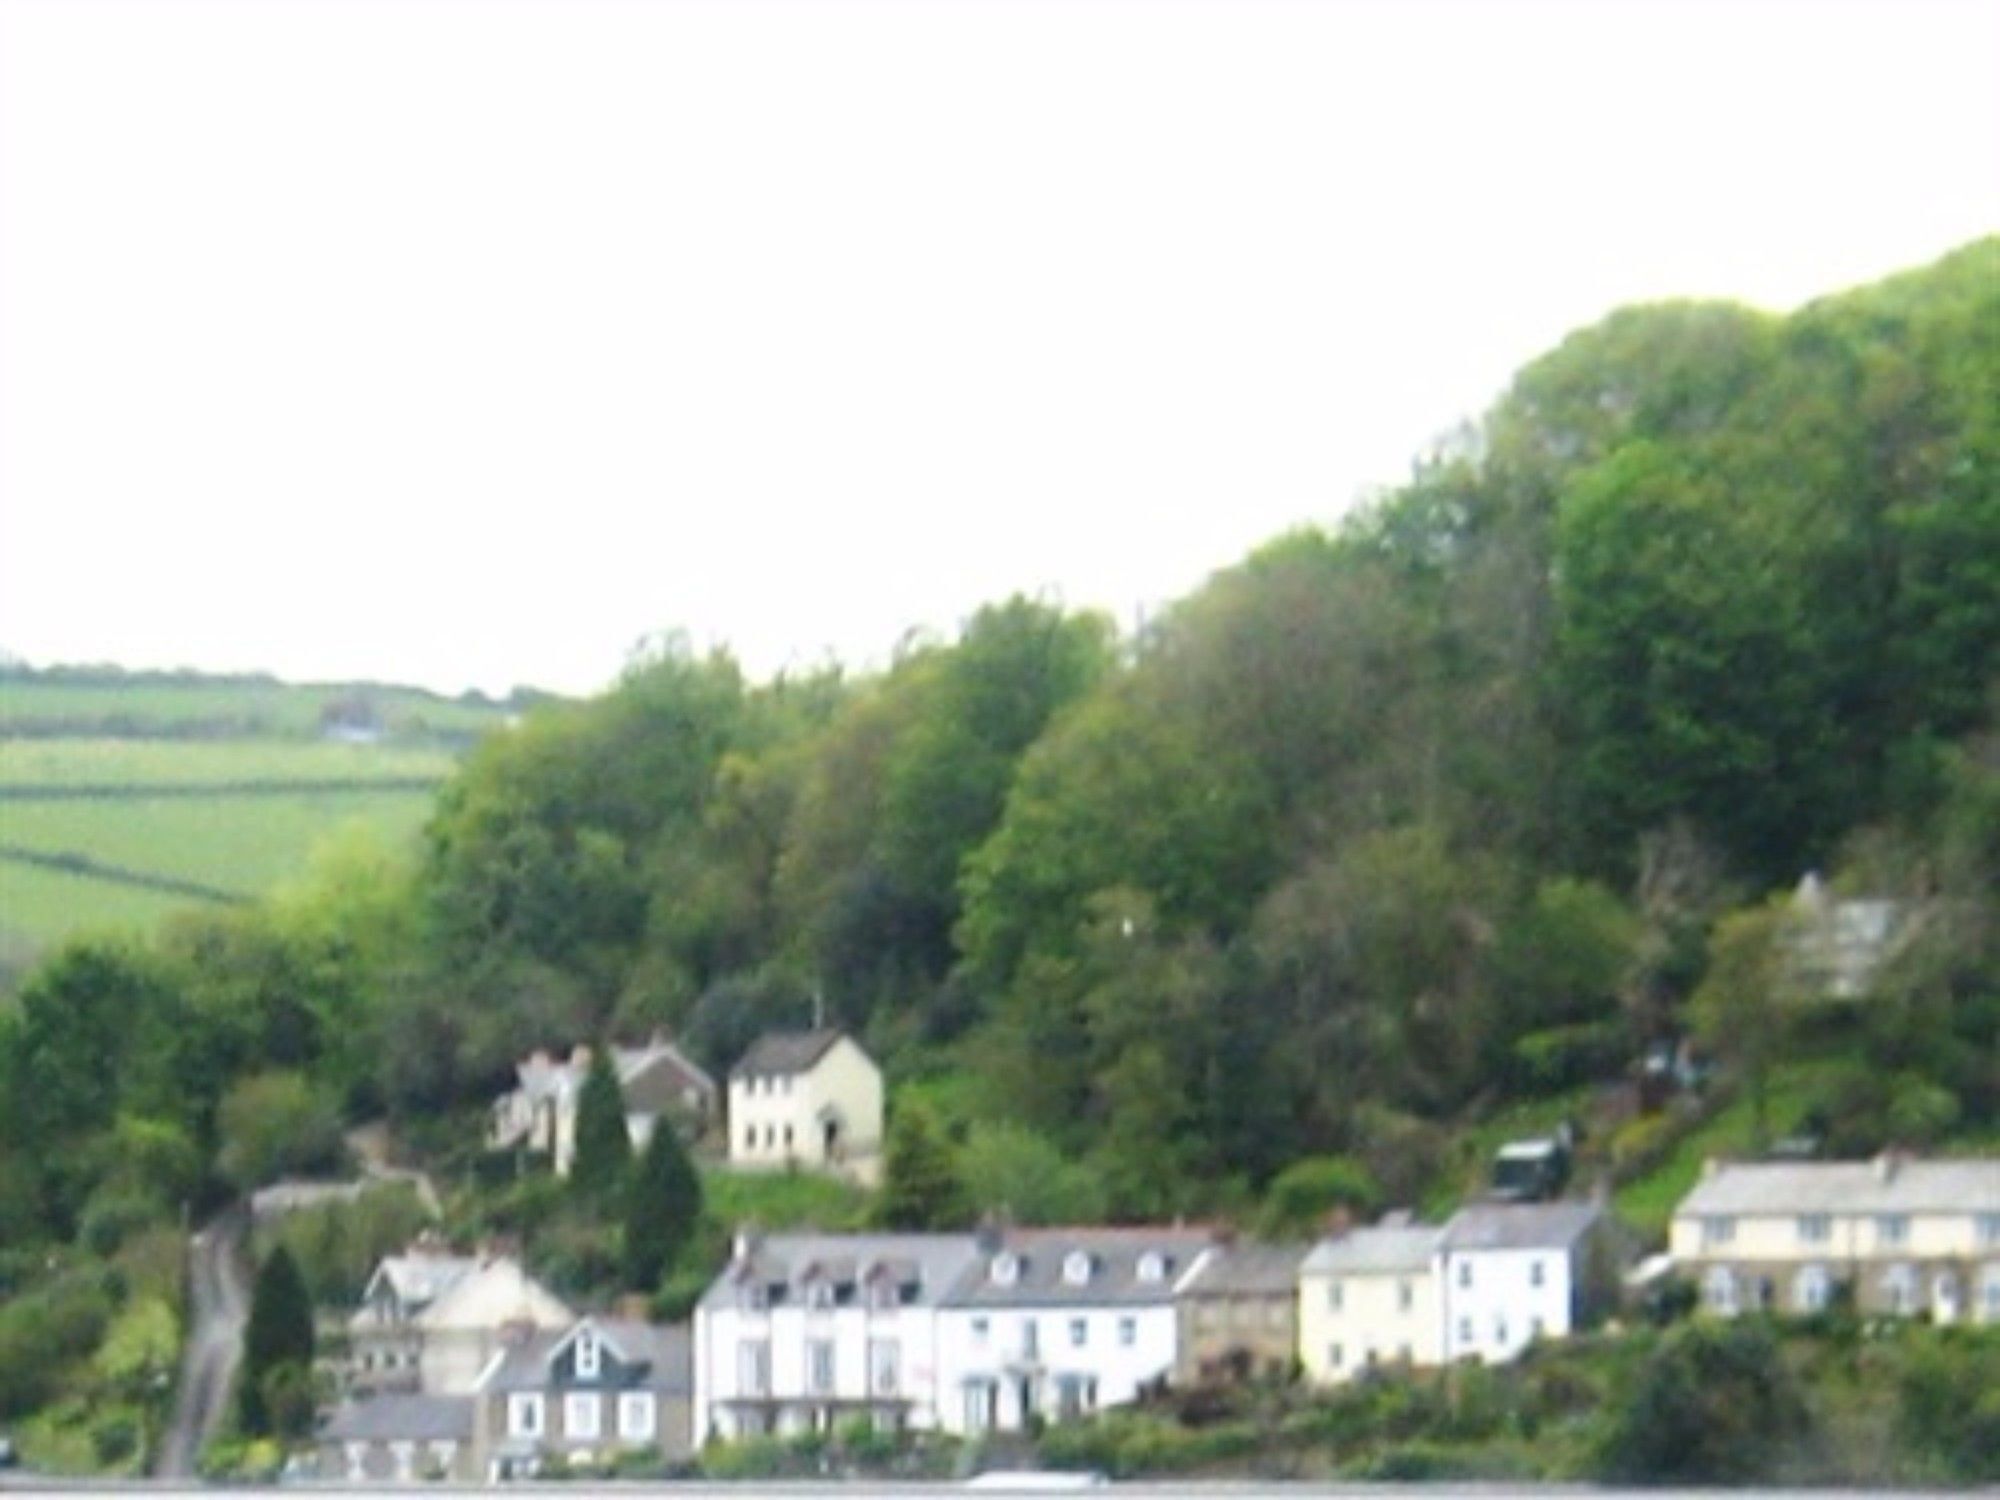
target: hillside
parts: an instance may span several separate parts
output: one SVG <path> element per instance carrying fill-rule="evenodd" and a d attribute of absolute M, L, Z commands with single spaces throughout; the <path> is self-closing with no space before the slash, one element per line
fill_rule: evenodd
<path fill-rule="evenodd" d="M 75 932 L 109 927 L 142 930 L 190 904 L 225 905 L 251 900 L 304 869 L 314 845 L 343 826 L 369 829 L 393 846 L 412 839 L 462 750 L 511 714 L 511 706 L 377 684 L 290 685 L 272 679 L 11 666 L 0 671 L 0 965 L 19 970 L 37 952 Z"/>
<path fill-rule="evenodd" d="M 294 738 L 298 758 L 209 760 L 190 746 L 144 798 L 86 797 L 117 747 L 19 776 L 63 796 L 0 803 L 11 825 L 113 809 L 103 858 L 236 894 L 279 863 L 246 839 L 208 864 L 181 809 L 309 801 L 325 779 L 429 815 L 414 851 L 354 844 L 275 900 L 207 907 L 149 938 L 60 944 L 0 1016 L 0 1241 L 35 1307 L 59 1304 L 53 1247 L 97 1267 L 199 1203 L 338 1157 L 341 1125 L 379 1115 L 466 1195 L 475 1227 L 525 1235 L 528 1257 L 561 1282 L 608 1296 L 625 1279 L 615 1218 L 479 1155 L 486 1106 L 526 1048 L 669 1029 L 706 1066 L 724 1070 L 760 1032 L 826 1016 L 864 1039 L 891 1081 L 891 1132 L 932 1176 L 939 1222 L 1003 1208 L 1021 1223 L 1202 1217 L 1303 1237 L 1333 1209 L 1444 1208 L 1473 1189 L 1496 1142 L 1568 1121 L 1583 1128 L 1580 1172 L 1652 1235 L 1708 1151 L 1991 1151 L 2000 1137 L 2000 357 L 2000 240 L 1983 240 L 1927 268 L 1777 316 L 1722 303 L 1624 309 L 1527 367 L 1477 431 L 1341 526 L 1293 532 L 1218 574 L 1133 639 L 1099 616 L 1017 597 L 979 609 L 954 641 L 910 650 L 878 676 L 823 672 L 752 685 L 729 656 L 662 648 L 592 701 L 541 705 L 471 749 L 435 798 L 384 786 L 423 771 Z M 1796 889 L 1809 870 L 1827 902 L 1864 899 L 1892 929 L 1853 986 L 1816 982 Z M 103 1319 L 0 1400 L 26 1410 L 84 1371 Z M 671 1309 L 706 1275 L 725 1226 L 707 1221 L 692 1253 L 637 1290 Z"/>

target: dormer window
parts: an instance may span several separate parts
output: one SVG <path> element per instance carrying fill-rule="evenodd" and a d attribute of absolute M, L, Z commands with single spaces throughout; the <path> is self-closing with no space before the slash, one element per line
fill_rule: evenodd
<path fill-rule="evenodd" d="M 762 1284 L 754 1281 L 743 1284 L 740 1293 L 740 1302 L 743 1309 L 749 1311 L 765 1311 L 769 1305 L 769 1298 L 767 1290 Z"/>
<path fill-rule="evenodd" d="M 600 1373 L 601 1349 L 595 1333 L 588 1328 L 579 1334 L 575 1344 L 575 1374 L 578 1379 L 596 1379 Z"/>
<path fill-rule="evenodd" d="M 1148 1251 L 1140 1256 L 1137 1263 L 1137 1276 L 1141 1282 L 1158 1282 L 1164 1280 L 1168 1267 L 1167 1258 L 1157 1251 Z"/>
<path fill-rule="evenodd" d="M 1018 1281 L 1021 1267 L 1019 1257 L 1010 1251 L 1002 1251 L 993 1258 L 990 1267 L 990 1278 L 996 1285 L 1011 1286 Z"/>
<path fill-rule="evenodd" d="M 899 1305 L 899 1288 L 893 1279 L 885 1277 L 876 1281 L 871 1288 L 871 1302 L 873 1307 L 879 1310 L 892 1310 Z"/>
<path fill-rule="evenodd" d="M 1089 1283 L 1093 1267 L 1093 1258 L 1087 1252 L 1075 1251 L 1066 1256 L 1063 1267 L 1063 1278 L 1067 1284 L 1080 1286 Z"/>
<path fill-rule="evenodd" d="M 811 1309 L 822 1310 L 833 1308 L 835 1301 L 835 1290 L 831 1282 L 822 1279 L 812 1282 L 807 1291 L 807 1304 Z"/>

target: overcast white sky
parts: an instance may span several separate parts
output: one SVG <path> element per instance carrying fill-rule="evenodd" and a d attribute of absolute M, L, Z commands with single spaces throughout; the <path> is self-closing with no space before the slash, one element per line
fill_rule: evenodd
<path fill-rule="evenodd" d="M 1626 300 L 1718 294 L 1777 309 L 1932 258 L 2000 225 L 2000 3 L 1262 3 L 489 0 L 0 0 L 0 646 L 39 662 L 84 660 L 583 691 L 611 679 L 637 637 L 669 627 L 733 648 L 758 675 L 825 657 L 878 664 L 909 626 L 950 630 L 979 603 L 1033 590 L 1133 617 L 1294 523 L 1332 518 L 1456 421 L 1484 410 L 1519 364 Z"/>

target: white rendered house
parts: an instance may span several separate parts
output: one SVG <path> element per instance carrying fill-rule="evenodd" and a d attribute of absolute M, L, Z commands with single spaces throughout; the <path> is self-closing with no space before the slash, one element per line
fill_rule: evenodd
<path fill-rule="evenodd" d="M 590 1048 L 579 1046 L 562 1062 L 545 1052 L 537 1051 L 516 1064 L 517 1087 L 494 1101 L 487 1139 L 489 1149 L 517 1149 L 544 1155 L 557 1176 L 568 1176 L 574 1157 L 577 1108 L 591 1059 Z M 626 1104 L 628 1135 L 636 1152 L 644 1149 L 659 1119 L 671 1119 L 690 1137 L 700 1136 L 716 1115 L 718 1091 L 711 1077 L 663 1037 L 657 1036 L 641 1048 L 612 1047 L 612 1060 Z"/>
<path fill-rule="evenodd" d="M 1034 1418 L 1057 1422 L 1130 1402 L 1149 1386 L 1169 1380 L 1177 1362 L 1179 1325 L 1176 1291 L 1214 1249 L 1213 1237 L 1204 1231 L 1168 1228 L 1021 1229 L 984 1237 L 978 1256 L 938 1312 L 938 1422 L 956 1435 L 1022 1429 Z"/>
<path fill-rule="evenodd" d="M 884 1430 L 929 1429 L 938 1425 L 938 1305 L 979 1256 L 972 1235 L 932 1234 L 838 1235 L 776 1234 L 759 1239 L 740 1235 L 730 1264 L 697 1304 L 693 1330 L 693 1442 L 829 1430 L 841 1421 L 863 1416 Z"/>
<path fill-rule="evenodd" d="M 851 1038 L 838 1031 L 769 1034 L 755 1043 L 729 1075 L 727 1127 L 730 1165 L 740 1169 L 801 1169 L 833 1172 L 870 1185 L 878 1178 L 883 1131 L 883 1083 L 877 1066 Z"/>
<path fill-rule="evenodd" d="M 1475 1204 L 1458 1211 L 1444 1229 L 1442 1250 L 1444 1358 L 1499 1363 L 1514 1359 L 1534 1340 L 1566 1337 L 1581 1325 L 1609 1283 L 1611 1250 L 1606 1239 L 1609 1222 L 1600 1206 L 1582 1201 L 1532 1204 Z"/>

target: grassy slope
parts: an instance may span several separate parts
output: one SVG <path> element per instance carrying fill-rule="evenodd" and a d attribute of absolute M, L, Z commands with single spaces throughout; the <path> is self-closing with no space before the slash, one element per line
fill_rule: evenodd
<path fill-rule="evenodd" d="M 164 735 L 196 725 L 230 723 L 243 732 L 276 737 L 317 735 L 322 711 L 329 702 L 363 696 L 373 703 L 391 734 L 475 735 L 502 723 L 506 711 L 487 704 L 463 702 L 408 688 L 309 685 L 217 679 L 170 681 L 143 678 L 97 682 L 56 681 L 14 676 L 0 678 L 0 736 L 9 736 L 39 724 L 121 720 Z"/>
<path fill-rule="evenodd" d="M 270 796 L 223 796 L 159 800 L 64 801 L 0 804 L 0 832 L 5 842 L 40 852 L 84 854 L 111 865 L 189 880 L 252 897 L 284 878 L 302 871 L 314 846 L 336 828 L 357 821 L 370 825 L 388 842 L 411 838 L 429 814 L 432 799 L 426 792 L 361 792 Z"/>
<path fill-rule="evenodd" d="M 373 780 L 447 776 L 455 762 L 451 755 L 438 749 L 348 745 L 316 741 L 250 740 L 0 739 L 0 787 L 55 787 L 111 783 L 138 785 L 249 781 L 329 780 Z"/>
<path fill-rule="evenodd" d="M 118 869 L 175 878 L 249 897 L 304 869 L 315 845 L 341 826 L 362 822 L 392 844 L 412 839 L 431 810 L 431 792 L 372 783 L 446 779 L 456 756 L 425 735 L 469 736 L 501 725 L 504 711 L 399 688 L 366 688 L 393 737 L 374 746 L 331 743 L 318 738 L 321 711 L 327 702 L 354 695 L 351 688 L 224 680 L 63 682 L 0 675 L 0 842 L 42 854 L 81 857 Z M 192 899 L 98 877 L 0 860 L 0 944 L 11 964 L 79 930 L 148 927 Z M 4 790 L 290 782 L 350 783 L 340 789 L 169 797 L 6 798 Z M 10 737 L 58 722 L 116 726 L 116 736 Z M 239 737 L 179 738 L 191 725 L 227 725 Z"/>

